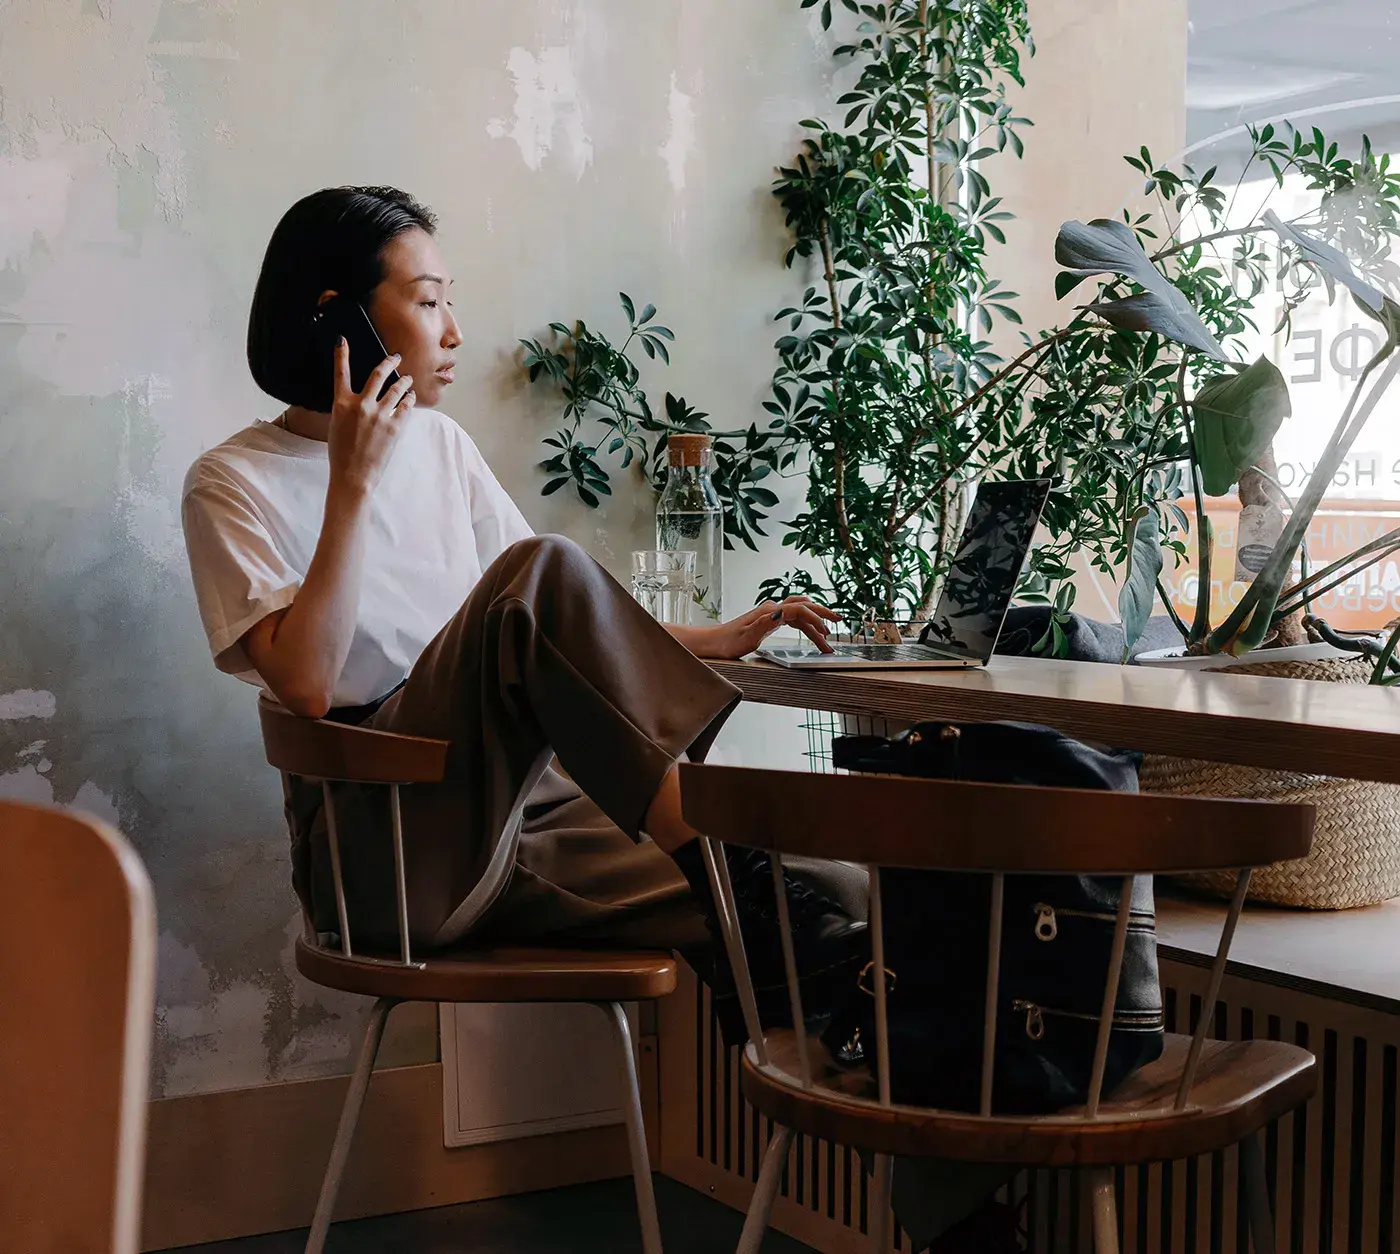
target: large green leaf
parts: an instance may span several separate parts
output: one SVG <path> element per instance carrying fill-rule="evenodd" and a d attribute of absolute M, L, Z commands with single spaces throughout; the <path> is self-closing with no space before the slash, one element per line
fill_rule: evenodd
<path fill-rule="evenodd" d="M 1120 221 L 1098 218 L 1087 224 L 1073 220 L 1063 224 L 1056 239 L 1055 260 L 1068 271 L 1083 275 L 1114 273 L 1130 279 L 1144 288 L 1144 294 L 1090 308 L 1115 326 L 1152 331 L 1223 361 L 1228 359 L 1221 346 L 1203 323 L 1188 300 L 1148 258 L 1132 230 Z"/>
<path fill-rule="evenodd" d="M 1273 210 L 1267 210 L 1263 216 L 1264 220 L 1282 239 L 1295 245 L 1323 273 L 1348 289 L 1364 311 L 1382 323 L 1387 329 L 1389 346 L 1393 347 L 1400 331 L 1400 308 L 1381 291 L 1357 274 L 1347 256 L 1336 248 L 1310 233 L 1283 222 Z"/>
<path fill-rule="evenodd" d="M 1288 387 L 1278 367 L 1262 356 L 1245 370 L 1209 381 L 1200 388 L 1192 404 L 1195 419 L 1196 445 L 1204 489 L 1208 495 L 1224 495 L 1268 448 L 1283 421 L 1292 414 Z"/>
<path fill-rule="evenodd" d="M 1155 508 L 1146 505 L 1137 511 L 1132 522 L 1128 550 L 1128 563 L 1118 601 L 1118 607 L 1125 638 L 1122 661 L 1127 663 L 1132 648 L 1141 636 L 1150 616 L 1158 581 L 1163 565 L 1160 516 Z"/>

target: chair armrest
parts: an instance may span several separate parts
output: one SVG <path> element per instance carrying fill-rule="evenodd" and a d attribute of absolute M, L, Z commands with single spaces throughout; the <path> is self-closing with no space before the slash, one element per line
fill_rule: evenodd
<path fill-rule="evenodd" d="M 264 695 L 259 699 L 259 714 L 267 762 L 281 771 L 324 780 L 379 784 L 414 784 L 439 782 L 444 778 L 449 741 L 404 735 L 323 720 L 298 717 Z"/>

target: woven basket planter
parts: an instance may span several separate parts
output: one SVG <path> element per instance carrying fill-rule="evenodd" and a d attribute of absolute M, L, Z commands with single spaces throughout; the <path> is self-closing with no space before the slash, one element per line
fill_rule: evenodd
<path fill-rule="evenodd" d="M 1336 910 L 1374 904 L 1400 895 L 1400 786 L 1149 754 L 1142 765 L 1141 788 L 1146 792 L 1312 803 L 1316 808 L 1316 829 L 1309 857 L 1256 870 L 1250 881 L 1250 900 L 1311 909 Z M 1262 663 L 1241 667 L 1210 668 L 1226 673 L 1365 685 L 1373 666 L 1360 657 L 1335 660 Z M 1233 893 L 1235 875 L 1228 872 L 1180 876 L 1182 882 L 1227 899 Z"/>

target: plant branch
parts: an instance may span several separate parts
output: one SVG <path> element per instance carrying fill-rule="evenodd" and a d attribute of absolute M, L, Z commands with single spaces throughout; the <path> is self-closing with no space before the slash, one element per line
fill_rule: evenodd
<path fill-rule="evenodd" d="M 1194 417 L 1190 409 L 1184 388 L 1190 359 L 1183 353 L 1177 374 L 1176 385 L 1179 405 L 1183 414 L 1189 449 L 1189 460 L 1197 525 L 1198 571 L 1198 592 L 1193 624 L 1188 637 L 1188 644 L 1195 644 L 1209 635 L 1212 563 L 1213 529 L 1205 510 L 1204 493 Z"/>
<path fill-rule="evenodd" d="M 1400 623 L 1397 623 L 1390 635 L 1378 659 L 1369 682 L 1374 685 L 1386 682 L 1388 670 L 1400 644 Z"/>
<path fill-rule="evenodd" d="M 941 464 L 939 478 L 919 496 L 917 500 L 899 516 L 892 530 L 887 530 L 887 538 L 893 538 L 916 514 L 920 513 L 947 484 L 970 460 L 995 425 L 1010 405 L 1018 401 L 1025 384 L 1024 380 L 1022 386 L 1017 389 L 981 423 L 965 451 L 950 463 Z M 942 422 L 945 427 L 951 426 L 952 420 L 992 391 L 997 384 L 1037 353 L 1044 354 L 1053 346 L 1067 337 L 1075 328 L 1071 326 L 1053 334 L 1032 346 L 943 418 Z"/>
<path fill-rule="evenodd" d="M 833 427 L 834 487 L 834 502 L 838 532 L 842 546 L 848 555 L 855 551 L 847 513 L 845 484 L 846 462 L 840 385 L 833 371 L 831 385 L 835 416 Z M 833 330 L 839 331 L 842 326 L 840 299 L 834 269 L 829 219 L 822 217 L 819 240 L 830 307 Z"/>
<path fill-rule="evenodd" d="M 1393 354 L 1387 345 L 1365 367 L 1327 446 L 1312 473 L 1303 494 L 1269 560 L 1226 620 L 1212 633 L 1206 644 L 1211 652 L 1219 652 L 1226 647 L 1235 648 L 1237 637 L 1241 637 L 1246 651 L 1262 640 L 1266 622 L 1255 623 L 1252 617 L 1267 592 L 1276 604 L 1278 591 L 1287 574 L 1302 537 L 1338 467 L 1384 392 L 1400 369 L 1400 354 Z M 1388 354 L 1392 359 L 1367 396 L 1364 404 L 1360 402 L 1371 375 Z M 1272 620 L 1272 603 L 1265 614 L 1267 620 Z M 1243 634 L 1246 621 L 1250 623 L 1248 635 Z"/>
<path fill-rule="evenodd" d="M 1294 599 L 1303 594 L 1309 586 L 1319 580 L 1327 577 L 1347 564 L 1382 548 L 1390 549 L 1400 545 L 1400 528 L 1396 528 L 1375 539 L 1358 549 L 1323 568 L 1303 578 L 1281 591 L 1279 597 L 1280 602 Z"/>
<path fill-rule="evenodd" d="M 1396 538 L 1380 549 L 1374 548 L 1374 543 L 1333 563 L 1327 570 L 1299 583 L 1288 593 L 1280 595 L 1272 617 L 1276 620 L 1285 617 L 1337 587 L 1342 585 L 1400 549 L 1400 529 L 1388 534 Z M 1325 577 L 1329 582 L 1317 584 Z M 1359 566 L 1351 564 L 1360 561 Z"/>
<path fill-rule="evenodd" d="M 1162 459 L 1150 460 L 1150 454 L 1155 445 L 1163 423 L 1168 414 L 1182 407 L 1177 400 L 1161 407 L 1155 417 L 1155 421 L 1147 441 L 1143 447 L 1143 460 L 1134 476 L 1130 492 L 1125 494 L 1124 505 L 1121 518 L 1121 531 L 1126 540 L 1129 529 L 1131 517 L 1141 503 L 1142 485 L 1149 470 L 1158 465 L 1172 463 L 1177 459 Z"/>
<path fill-rule="evenodd" d="M 1156 581 L 1156 589 L 1161 603 L 1184 641 L 1189 641 L 1191 631 L 1172 603 L 1159 575 Z"/>
<path fill-rule="evenodd" d="M 1212 244 L 1220 240 L 1260 232 L 1266 229 L 1258 226 L 1255 221 L 1243 227 L 1226 229 L 1176 243 L 1151 255 L 1152 262 L 1158 262 L 1187 251 L 1196 246 Z"/>

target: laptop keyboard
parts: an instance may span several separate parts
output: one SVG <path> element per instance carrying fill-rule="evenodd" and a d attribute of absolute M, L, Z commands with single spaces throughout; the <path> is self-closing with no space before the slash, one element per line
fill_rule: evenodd
<path fill-rule="evenodd" d="M 939 660 L 955 660 L 955 655 L 929 646 L 915 643 L 877 645 L 839 644 L 833 646 L 837 653 L 845 657 L 851 657 L 874 662 L 893 662 L 897 661 L 924 662 Z"/>

